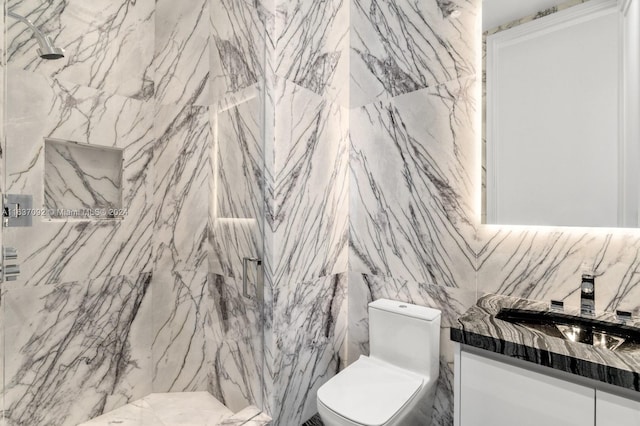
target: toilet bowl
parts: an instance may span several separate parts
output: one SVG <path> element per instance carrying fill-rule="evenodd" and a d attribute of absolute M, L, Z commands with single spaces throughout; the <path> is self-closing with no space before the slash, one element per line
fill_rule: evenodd
<path fill-rule="evenodd" d="M 384 299 L 379 299 L 369 305 L 369 323 L 370 355 L 361 357 L 322 386 L 317 393 L 318 412 L 325 426 L 368 426 L 427 425 L 430 421 L 439 369 L 440 310 Z"/>

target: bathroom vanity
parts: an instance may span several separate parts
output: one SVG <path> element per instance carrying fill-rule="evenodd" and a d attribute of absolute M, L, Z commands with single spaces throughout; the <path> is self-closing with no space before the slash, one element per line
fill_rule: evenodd
<path fill-rule="evenodd" d="M 455 400 L 454 417 L 456 426 L 504 425 L 603 426 L 640 426 L 640 347 L 633 332 L 640 324 L 617 321 L 613 315 L 604 314 L 593 318 L 593 322 L 628 328 L 630 337 L 624 342 L 607 335 L 603 337 L 599 335 L 591 344 L 575 342 L 560 333 L 526 323 L 505 319 L 502 312 L 518 310 L 541 315 L 553 315 L 544 303 L 497 295 L 488 295 L 483 297 L 459 319 L 459 327 L 451 329 L 451 339 L 456 342 L 455 359 Z"/>

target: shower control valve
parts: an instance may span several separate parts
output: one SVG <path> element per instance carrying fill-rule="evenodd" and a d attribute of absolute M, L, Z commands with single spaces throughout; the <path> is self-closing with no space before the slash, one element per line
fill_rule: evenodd
<path fill-rule="evenodd" d="M 16 281 L 20 273 L 20 266 L 14 262 L 18 259 L 17 249 L 11 247 L 3 247 L 2 250 L 2 267 L 0 268 L 4 281 Z"/>

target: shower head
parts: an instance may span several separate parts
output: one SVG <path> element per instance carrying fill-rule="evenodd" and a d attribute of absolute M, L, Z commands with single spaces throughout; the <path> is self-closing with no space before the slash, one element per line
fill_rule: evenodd
<path fill-rule="evenodd" d="M 22 22 L 32 30 L 39 45 L 38 53 L 41 58 L 49 60 L 59 59 L 64 57 L 64 50 L 55 46 L 51 38 L 43 34 L 29 19 L 8 10 L 7 15 Z"/>

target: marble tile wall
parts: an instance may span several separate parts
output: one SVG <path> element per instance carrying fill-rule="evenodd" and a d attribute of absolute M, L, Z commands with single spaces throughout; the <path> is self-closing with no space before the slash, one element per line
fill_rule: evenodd
<path fill-rule="evenodd" d="M 265 406 L 277 424 L 299 424 L 315 413 L 315 390 L 335 372 L 344 360 L 346 325 L 348 170 L 348 2 L 340 0 L 326 2 L 242 1 L 213 0 L 212 5 L 211 72 L 212 122 L 216 151 L 213 207 L 211 212 L 212 244 L 211 271 L 229 277 L 241 277 L 241 257 L 256 254 L 264 256 L 266 309 L 265 326 Z"/>
<path fill-rule="evenodd" d="M 165 275 L 161 275 L 154 290 L 154 298 L 153 389 L 167 389 L 172 392 L 191 392 L 199 389 L 209 392 L 235 412 L 247 406 L 247 400 L 261 404 L 260 384 L 259 379 L 262 373 L 261 334 L 248 331 L 258 329 L 257 306 L 247 305 L 240 296 L 241 282 L 218 275 L 199 272 L 175 272 L 169 280 L 164 280 Z"/>
<path fill-rule="evenodd" d="M 149 317 L 151 313 L 150 286 L 151 277 L 149 272 L 135 276 L 122 276 L 30 287 L 8 287 L 3 294 L 6 345 L 5 350 L 5 420 L 7 425 L 38 424 L 74 425 L 146 395 L 151 391 L 149 346 L 151 333 Z"/>
<path fill-rule="evenodd" d="M 471 75 L 475 72 L 473 21 L 462 19 L 451 20 L 452 12 L 461 8 L 473 8 L 478 2 L 474 0 L 466 0 L 414 2 L 403 0 L 382 1 L 378 0 L 351 0 L 351 81 L 350 90 L 352 107 L 366 105 L 377 99 L 385 99 L 446 83 L 450 81 Z"/>
<path fill-rule="evenodd" d="M 315 395 L 318 388 L 342 368 L 344 359 L 347 318 L 346 304 L 347 274 L 334 274 L 317 279 L 301 283 L 292 288 L 287 288 L 279 292 L 285 300 L 278 299 L 279 305 L 275 306 L 274 323 L 276 334 L 275 378 L 273 383 L 275 403 L 272 417 L 281 425 L 299 425 L 311 417 L 317 412 Z"/>
<path fill-rule="evenodd" d="M 597 303 L 600 307 L 637 309 L 638 234 L 630 231 L 504 228 L 480 226 L 476 203 L 479 188 L 478 121 L 479 0 L 425 1 L 394 0 L 266 1 L 203 0 L 189 5 L 162 0 L 130 3 L 57 1 L 42 3 L 8 0 L 8 7 L 31 18 L 68 50 L 63 62 L 42 62 L 35 57 L 35 43 L 19 24 L 9 23 L 10 117 L 6 130 L 10 145 L 7 192 L 33 192 L 36 205 L 42 202 L 42 139 L 50 137 L 124 148 L 123 200 L 130 214 L 118 222 L 36 222 L 32 229 L 4 232 L 22 254 L 23 279 L 2 296 L 13 317 L 6 339 L 16 344 L 6 360 L 9 388 L 6 417 L 36 425 L 43 422 L 34 406 L 48 400 L 59 424 L 71 424 L 153 392 L 207 390 L 235 411 L 250 403 L 264 406 L 279 425 L 299 425 L 315 413 L 315 390 L 340 369 L 368 350 L 367 302 L 383 296 L 442 309 L 441 370 L 432 425 L 452 423 L 452 356 L 447 330 L 481 292 L 496 292 L 539 299 L 558 298 L 577 304 L 577 277 L 584 261 L 599 272 Z M 260 319 L 258 304 L 241 296 L 241 258 L 248 255 L 264 257 L 266 316 Z M 73 405 L 79 382 L 91 387 L 86 404 Z M 43 374 L 59 362 L 72 366 L 49 378 Z M 51 391 L 61 386 L 65 390 L 49 400 Z"/>
<path fill-rule="evenodd" d="M 267 363 L 270 373 L 270 413 L 276 424 L 299 425 L 316 413 L 315 393 L 319 386 L 335 374 L 345 361 L 348 220 L 348 87 L 349 1 L 332 0 L 325 2 L 299 1 L 262 2 L 263 7 L 274 12 L 269 41 L 267 109 L 272 111 L 273 135 L 267 137 L 268 172 L 272 180 L 267 228 L 269 264 L 267 280 L 271 317 L 270 332 L 272 341 L 267 343 Z"/>
<path fill-rule="evenodd" d="M 8 0 L 5 7 L 30 19 L 67 51 L 64 59 L 46 62 L 37 57 L 34 35 L 21 23 L 10 19 L 7 28 L 7 110 L 3 148 L 5 163 L 3 192 L 33 195 L 34 209 L 44 208 L 45 137 L 122 150 L 122 161 L 116 167 L 122 170 L 122 202 L 129 213 L 120 219 L 86 219 L 53 220 L 36 213 L 31 228 L 4 228 L 3 244 L 17 248 L 21 273 L 18 280 L 4 284 L 2 298 L 4 341 L 5 424 L 54 425 L 73 425 L 151 393 L 151 288 L 153 216 L 152 202 L 153 116 L 153 76 L 150 71 L 153 53 L 154 1 L 129 3 L 63 1 L 41 2 Z M 82 181 L 67 181 L 68 188 L 57 187 L 63 193 L 79 193 Z"/>
<path fill-rule="evenodd" d="M 65 59 L 53 61 L 42 60 L 36 55 L 37 42 L 25 25 L 14 20 L 7 23 L 7 63 L 21 69 L 46 75 L 57 80 L 72 82 L 76 84 L 144 101 L 152 98 L 154 93 L 154 78 L 152 65 L 154 53 L 155 0 L 146 0 L 131 2 L 114 2 L 103 0 L 91 2 L 56 0 L 41 2 L 30 0 L 5 0 L 7 9 L 28 18 L 47 35 L 51 37 L 56 45 L 65 49 Z"/>
<path fill-rule="evenodd" d="M 351 180 L 349 212 L 350 230 L 348 309 L 348 357 L 350 362 L 368 350 L 366 302 L 379 297 L 394 298 L 443 309 L 441 365 L 433 425 L 452 425 L 452 358 L 448 330 L 457 316 L 475 302 L 477 296 L 490 292 L 542 300 L 559 299 L 574 307 L 579 305 L 579 279 L 582 269 L 594 269 L 597 274 L 596 306 L 600 309 L 624 309 L 638 311 L 638 243 L 640 235 L 637 231 L 581 228 L 507 227 L 481 225 L 478 193 L 481 189 L 479 140 L 480 76 L 476 67 L 480 53 L 480 1 L 420 2 L 398 1 L 382 2 L 353 0 L 351 14 L 351 67 L 350 160 Z"/>
<path fill-rule="evenodd" d="M 158 0 L 155 5 L 155 45 L 153 65 L 154 79 L 156 85 L 155 100 L 158 105 L 184 105 L 189 104 L 202 106 L 211 104 L 209 80 L 210 48 L 210 5 L 208 0 L 199 0 L 195 2 L 179 2 L 168 0 Z"/>
<path fill-rule="evenodd" d="M 266 77 L 267 57 L 267 46 L 273 46 L 273 41 L 268 39 L 272 32 L 273 20 L 273 8 L 268 4 L 258 1 L 243 0 L 239 1 L 225 0 L 211 0 L 210 8 L 211 34 L 210 50 L 211 96 L 214 101 L 225 99 L 226 95 L 236 94 L 247 88 L 254 86 Z"/>
<path fill-rule="evenodd" d="M 266 22 L 260 9 L 254 2 L 214 0 L 210 2 L 209 28 L 210 34 L 209 82 L 211 102 L 209 120 L 212 131 L 212 146 L 210 158 L 212 165 L 208 218 L 209 232 L 209 272 L 213 280 L 216 317 L 220 325 L 213 328 L 212 341 L 214 354 L 215 380 L 210 383 L 209 390 L 236 413 L 250 404 L 264 407 L 264 329 L 263 306 L 258 296 L 258 284 L 262 279 L 254 262 L 248 265 L 247 276 L 249 299 L 242 294 L 243 257 L 264 259 L 265 178 L 264 98 L 265 28 Z"/>
<path fill-rule="evenodd" d="M 152 388 L 155 393 L 208 391 L 215 375 L 210 328 L 215 305 L 210 287 L 208 242 L 210 230 L 208 212 L 210 200 L 209 191 L 212 169 L 210 152 L 212 145 L 212 129 L 210 123 L 209 46 L 209 1 L 203 0 L 196 2 L 157 1 L 155 9 L 154 59 L 151 67 L 155 84 L 153 191 L 154 196 L 153 281 L 153 301 Z"/>
<path fill-rule="evenodd" d="M 477 15 L 472 2 L 337 2 L 219 2 L 212 17 L 215 46 L 221 59 L 217 67 L 212 63 L 213 96 L 228 100 L 231 94 L 246 99 L 260 72 L 267 72 L 266 98 L 268 131 L 265 142 L 267 210 L 265 251 L 267 315 L 266 359 L 268 399 L 265 403 L 278 424 L 299 424 L 314 413 L 316 389 L 347 362 L 343 330 L 349 317 L 349 360 L 367 350 L 366 301 L 373 297 L 393 297 L 444 308 L 443 335 L 455 316 L 475 301 L 475 240 L 473 167 L 475 159 L 474 121 L 476 117 L 473 36 Z M 218 138 L 223 134 L 255 144 L 250 121 L 233 100 L 233 108 L 217 115 Z M 436 414 L 438 425 L 451 418 L 451 361 L 444 338 L 443 367 Z M 266 63 L 256 54 L 257 24 L 266 28 Z M 219 259 L 213 267 L 229 274 L 238 269 L 229 260 Z M 251 244 L 247 233 L 229 232 L 238 247 Z M 298 312 L 299 306 L 307 306 L 306 312 L 323 312 L 320 321 Z M 317 307 L 319 295 L 333 294 L 327 306 Z M 468 12 L 457 19 L 450 16 L 456 7 Z M 291 333 L 298 323 L 307 324 L 297 333 Z"/>
<path fill-rule="evenodd" d="M 167 1 L 130 3 L 62 1 L 46 3 L 8 0 L 8 8 L 30 18 L 68 52 L 64 60 L 46 63 L 37 59 L 33 37 L 15 22 L 9 29 L 9 90 L 11 113 L 6 128 L 10 135 L 6 192 L 32 192 L 35 208 L 43 204 L 44 137 L 123 148 L 123 202 L 130 214 L 118 221 L 49 221 L 36 218 L 32 228 L 6 230 L 5 236 L 20 251 L 23 279 L 2 296 L 3 303 L 19 318 L 34 321 L 28 328 L 9 324 L 12 333 L 6 340 L 16 348 L 8 355 L 6 377 L 9 382 L 6 414 L 9 424 L 76 424 L 154 391 L 207 390 L 236 411 L 251 403 L 262 405 L 263 347 L 258 305 L 241 297 L 241 256 L 262 255 L 264 174 L 263 93 L 265 26 L 270 25 L 263 6 L 249 2 L 210 2 L 229 10 L 230 21 L 212 12 L 209 1 L 189 5 Z M 52 353 L 62 353 L 71 368 L 50 379 L 44 373 L 57 365 Z M 94 293 L 105 300 L 102 312 L 83 310 Z M 50 399 L 51 410 L 36 411 L 56 387 L 64 391 Z M 41 367 L 33 360 L 44 351 Z"/>
<path fill-rule="evenodd" d="M 476 186 L 476 128 L 477 123 L 476 40 L 479 1 L 371 1 L 352 0 L 351 5 L 351 79 L 350 146 L 348 332 L 348 361 L 353 362 L 362 354 L 368 354 L 368 325 L 367 302 L 384 297 L 442 309 L 440 373 L 432 422 L 433 426 L 453 423 L 453 358 L 447 330 L 476 299 L 476 232 L 478 225 L 475 214 Z"/>
<path fill-rule="evenodd" d="M 349 95 L 349 27 L 350 9 L 348 0 L 331 0 L 322 2 L 306 1 L 276 1 L 275 28 L 275 74 L 279 77 L 315 93 L 341 106 L 348 107 Z"/>
<path fill-rule="evenodd" d="M 152 107 L 149 103 L 50 78 L 37 73 L 21 70 L 9 66 L 8 101 L 11 106 L 7 116 L 7 192 L 33 194 L 33 208 L 44 208 L 44 137 L 123 149 L 123 204 L 129 208 L 129 213 L 123 220 L 74 222 L 70 221 L 52 222 L 41 216 L 35 218 L 33 228 L 5 228 L 5 237 L 11 240 L 20 254 L 25 285 L 42 285 L 107 276 L 129 275 L 149 271 L 151 263 L 151 241 L 153 218 L 150 210 L 152 191 L 149 167 L 153 153 Z"/>
<path fill-rule="evenodd" d="M 219 3 L 206 0 L 196 3 L 157 2 L 155 71 L 157 87 L 155 123 L 156 141 L 154 163 L 155 228 L 154 249 L 154 299 L 153 382 L 154 392 L 208 391 L 235 412 L 250 404 L 262 405 L 261 382 L 262 371 L 261 330 L 256 301 L 244 299 L 241 292 L 242 257 L 261 255 L 262 211 L 261 184 L 263 167 L 261 109 L 260 97 L 255 94 L 243 97 L 240 91 L 249 86 L 232 86 L 229 91 L 219 88 L 226 82 L 224 74 L 220 74 L 221 55 L 218 51 L 218 43 L 226 46 L 245 39 L 228 28 L 230 21 L 219 21 Z"/>

